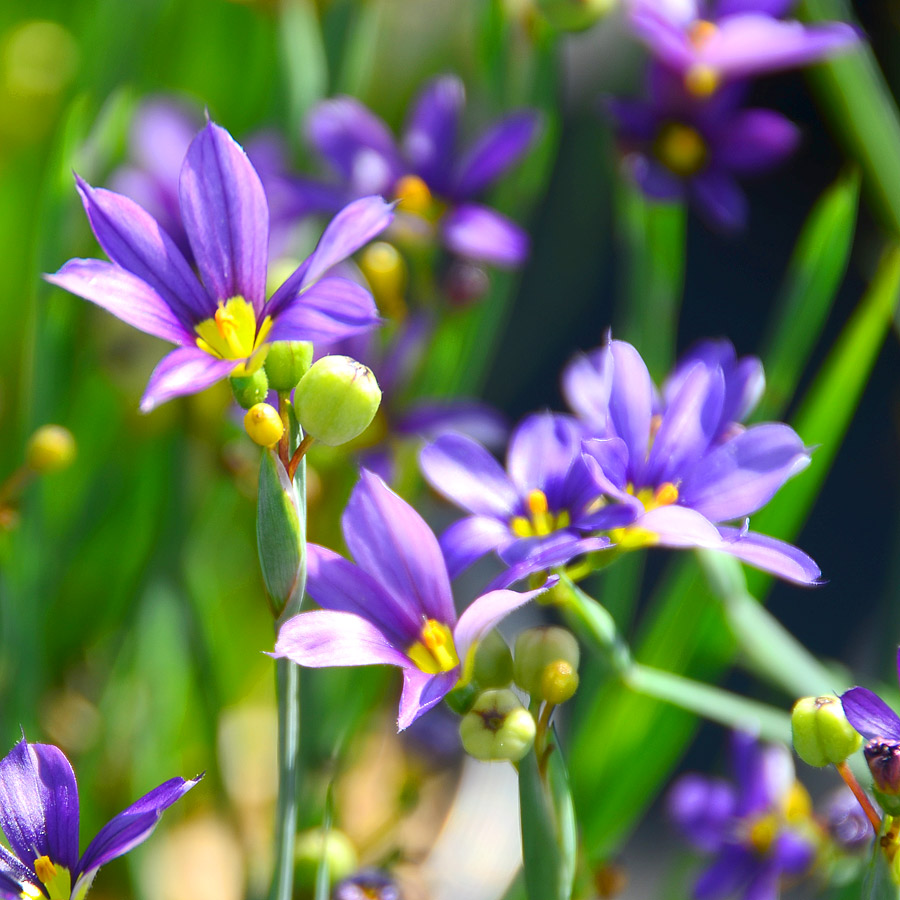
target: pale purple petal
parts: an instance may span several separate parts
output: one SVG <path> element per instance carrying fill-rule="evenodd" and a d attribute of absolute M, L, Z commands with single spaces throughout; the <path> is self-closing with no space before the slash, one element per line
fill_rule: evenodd
<path fill-rule="evenodd" d="M 720 847 L 727 838 L 729 826 L 736 810 L 736 798 L 733 786 L 723 779 L 710 778 L 696 774 L 687 774 L 678 779 L 668 794 L 666 802 L 668 815 L 679 828 L 686 839 L 698 849 L 710 852 Z"/>
<path fill-rule="evenodd" d="M 779 805 L 795 783 L 795 771 L 790 751 L 782 745 L 760 744 L 753 735 L 736 731 L 732 736 L 731 748 L 732 762 L 739 788 L 739 799 L 737 813 L 741 817 L 769 811 Z"/>
<path fill-rule="evenodd" d="M 779 882 L 780 881 L 779 872 L 773 860 L 766 859 L 759 863 L 756 870 L 742 894 L 742 900 L 779 900 L 781 894 Z"/>
<path fill-rule="evenodd" d="M 684 27 L 690 20 L 678 21 L 673 17 L 665 16 L 665 9 L 659 9 L 659 4 L 651 2 L 634 2 L 629 7 L 629 22 L 636 36 L 649 47 L 655 59 L 669 67 L 681 71 L 689 65 L 693 56 L 691 47 L 688 42 Z"/>
<path fill-rule="evenodd" d="M 654 387 L 645 363 L 633 346 L 623 341 L 612 341 L 610 347 L 613 358 L 614 373 L 609 405 L 610 411 L 610 421 L 615 432 L 627 445 L 629 453 L 629 476 L 636 485 L 642 481 L 641 475 L 649 444 L 650 426 L 654 402 Z"/>
<path fill-rule="evenodd" d="M 719 530 L 726 542 L 718 548 L 755 567 L 802 585 L 810 585 L 820 583 L 821 569 L 806 553 L 790 544 L 768 536 L 751 532 L 745 533 L 741 529 L 719 526 Z"/>
<path fill-rule="evenodd" d="M 14 878 L 0 869 L 0 900 L 21 900 L 22 894 L 22 888 L 18 878 Z M 3 848 L 0 848 L 0 865 L 2 865 L 2 854 Z M 33 876 L 28 877 L 33 878 Z"/>
<path fill-rule="evenodd" d="M 774 863 L 780 871 L 795 875 L 803 874 L 810 866 L 815 855 L 815 848 L 810 838 L 789 830 L 784 830 L 778 835 L 770 852 Z"/>
<path fill-rule="evenodd" d="M 406 601 L 423 616 L 451 626 L 457 620 L 446 566 L 436 537 L 418 513 L 385 485 L 377 476 L 362 470 L 360 481 L 354 489 L 342 517 L 342 528 L 347 545 L 358 565 L 380 583 L 391 594 Z"/>
<path fill-rule="evenodd" d="M 565 481 L 573 464 L 581 455 L 581 432 L 574 420 L 566 416 L 547 412 L 528 416 L 516 428 L 511 437 L 507 454 L 507 470 L 520 495 L 525 497 L 533 488 L 545 492 L 551 511 L 556 512 L 560 510 Z"/>
<path fill-rule="evenodd" d="M 0 825 L 14 854 L 33 876 L 35 859 L 47 855 L 53 862 L 74 871 L 78 860 L 79 818 L 79 798 L 74 773 L 64 754 L 54 746 L 37 743 L 30 744 L 23 738 L 0 762 Z"/>
<path fill-rule="evenodd" d="M 449 576 L 455 578 L 472 563 L 489 552 L 503 547 L 513 539 L 507 524 L 487 516 L 469 516 L 451 525 L 440 538 L 440 544 L 446 563 Z"/>
<path fill-rule="evenodd" d="M 678 505 L 668 505 L 651 510 L 635 520 L 634 527 L 646 530 L 655 535 L 658 543 L 664 546 L 679 548 L 694 547 L 712 549 L 724 549 L 726 542 L 712 523 L 701 514 L 692 509 Z"/>
<path fill-rule="evenodd" d="M 489 405 L 475 401 L 448 398 L 441 400 L 426 400 L 414 402 L 394 423 L 394 431 L 398 434 L 414 434 L 432 440 L 446 433 L 459 433 L 470 437 L 482 444 L 492 447 L 502 446 L 506 441 L 508 434 L 508 425 L 503 415 Z"/>
<path fill-rule="evenodd" d="M 458 120 L 465 103 L 465 87 L 457 76 L 448 75 L 432 79 L 419 93 L 413 105 L 406 124 L 403 139 L 403 150 L 413 172 L 423 178 L 433 191 L 446 194 L 450 186 L 450 169 L 456 145 Z"/>
<path fill-rule="evenodd" d="M 625 491 L 628 480 L 628 449 L 623 439 L 615 438 L 585 440 L 582 444 L 584 462 L 597 487 L 599 492 L 633 508 L 637 513 L 643 513 L 643 504 L 635 497 Z"/>
<path fill-rule="evenodd" d="M 841 695 L 841 701 L 845 715 L 855 730 L 869 740 L 879 738 L 891 741 L 900 741 L 900 718 L 883 700 L 870 690 L 862 687 L 854 687 Z"/>
<path fill-rule="evenodd" d="M 55 275 L 44 275 L 46 281 L 96 304 L 110 312 L 124 322 L 144 332 L 178 344 L 193 342 L 194 338 L 160 295 L 141 279 L 115 264 L 93 259 L 71 259 Z"/>
<path fill-rule="evenodd" d="M 734 894 L 750 881 L 757 871 L 759 866 L 758 857 L 740 845 L 729 845 L 724 848 L 722 852 L 699 877 L 694 885 L 693 894 L 694 900 L 721 900 Z"/>
<path fill-rule="evenodd" d="M 500 579 L 503 585 L 507 586 L 534 572 L 546 571 L 569 563 L 576 557 L 608 548 L 611 544 L 609 538 L 602 536 L 593 536 L 583 537 L 573 530 L 559 530 L 545 537 L 522 538 L 510 543 L 499 551 L 502 560 L 510 567 L 509 578 Z"/>
<path fill-rule="evenodd" d="M 165 356 L 156 367 L 151 375 L 140 404 L 141 411 L 147 413 L 160 404 L 175 397 L 201 391 L 218 381 L 228 376 L 239 361 L 219 359 L 195 347 L 180 347 Z"/>
<path fill-rule="evenodd" d="M 726 397 L 723 412 L 723 424 L 742 421 L 757 405 L 765 389 L 765 377 L 761 360 L 751 356 L 740 359 L 731 371 L 726 371 Z"/>
<path fill-rule="evenodd" d="M 404 680 L 398 715 L 398 731 L 402 731 L 411 725 L 416 719 L 439 703 L 442 698 L 454 687 L 458 679 L 458 668 L 448 672 L 433 674 L 424 673 L 412 665 L 403 670 Z"/>
<path fill-rule="evenodd" d="M 199 110 L 177 101 L 170 96 L 150 96 L 142 101 L 132 121 L 128 140 L 129 152 L 139 165 L 176 191 L 179 172 L 190 143 L 202 126 L 202 115 Z"/>
<path fill-rule="evenodd" d="M 465 203 L 448 212 L 441 222 L 442 241 L 454 253 L 471 260 L 484 262 L 501 267 L 516 267 L 522 264 L 528 256 L 530 245 L 529 237 L 522 228 L 491 208 L 469 203 Z"/>
<path fill-rule="evenodd" d="M 673 201 L 682 200 L 685 195 L 685 184 L 683 180 L 653 159 L 642 154 L 636 153 L 627 155 L 624 161 L 626 167 L 630 172 L 633 179 L 645 195 L 653 199 L 664 201 Z"/>
<path fill-rule="evenodd" d="M 740 174 L 752 174 L 770 169 L 790 156 L 797 148 L 800 138 L 800 129 L 780 113 L 765 109 L 745 109 L 734 114 L 719 134 L 714 147 L 715 164 Z"/>
<path fill-rule="evenodd" d="M 472 513 L 507 520 L 516 513 L 519 500 L 517 492 L 505 471 L 486 449 L 469 437 L 458 434 L 444 434 L 421 450 L 419 457 L 420 468 L 431 486 L 453 502 Z"/>
<path fill-rule="evenodd" d="M 209 122 L 192 142 L 184 161 L 179 182 L 179 194 L 182 217 L 200 274 L 210 294 L 218 301 L 240 296 L 251 303 L 258 315 L 265 303 L 269 225 L 268 208 L 265 193 L 260 180 L 244 151 L 224 128 Z"/>
<path fill-rule="evenodd" d="M 767 423 L 752 427 L 713 449 L 685 474 L 679 490 L 679 502 L 698 511 L 712 521 L 719 522 L 743 518 L 763 506 L 789 478 L 801 471 L 809 464 L 810 456 L 799 437 L 789 426 L 779 423 Z"/>
<path fill-rule="evenodd" d="M 609 345 L 609 343 L 589 354 L 578 354 L 565 368 L 562 375 L 562 393 L 570 408 L 592 428 L 597 432 L 596 437 L 606 437 L 609 409 L 609 401 L 614 371 L 613 357 Z"/>
<path fill-rule="evenodd" d="M 747 204 L 746 197 L 735 179 L 722 169 L 707 169 L 697 175 L 688 182 L 689 193 L 699 212 L 709 224 L 724 231 L 734 231 L 743 227 L 747 218 Z"/>
<path fill-rule="evenodd" d="M 461 198 L 474 196 L 483 190 L 500 175 L 516 164 L 529 148 L 537 136 L 540 122 L 539 114 L 533 110 L 523 110 L 512 114 L 489 128 L 464 155 L 459 163 L 455 194 Z"/>

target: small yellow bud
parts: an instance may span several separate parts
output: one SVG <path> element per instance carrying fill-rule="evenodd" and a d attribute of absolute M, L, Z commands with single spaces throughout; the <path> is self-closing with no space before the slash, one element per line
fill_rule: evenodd
<path fill-rule="evenodd" d="M 862 745 L 862 739 L 846 719 L 840 699 L 832 694 L 818 697 L 809 697 L 796 701 L 791 716 L 793 744 L 798 756 L 810 765 L 820 767 L 843 762 Z"/>
<path fill-rule="evenodd" d="M 527 754 L 534 742 L 536 727 L 533 717 L 522 705 L 512 690 L 487 690 L 479 695 L 471 709 L 462 719 L 460 725 L 460 735 L 465 751 L 479 760 L 503 760 L 518 761 Z"/>
<path fill-rule="evenodd" d="M 61 470 L 69 466 L 75 458 L 76 452 L 75 440 L 70 431 L 60 425 L 45 425 L 35 431 L 28 442 L 26 449 L 26 464 L 34 471 L 40 473 L 47 473 Z"/>
<path fill-rule="evenodd" d="M 257 403 L 248 410 L 244 417 L 244 423 L 247 433 L 255 443 L 265 447 L 273 447 L 281 438 L 284 431 L 284 426 L 281 418 L 274 407 L 266 403 Z"/>
<path fill-rule="evenodd" d="M 380 310 L 394 318 L 400 318 L 404 311 L 404 297 L 408 276 L 406 264 L 403 258 L 393 245 L 382 241 L 371 243 L 363 252 L 360 259 L 360 267 L 370 287 Z"/>
<path fill-rule="evenodd" d="M 580 660 L 580 651 L 577 641 L 572 633 L 562 627 L 553 626 L 529 629 L 520 633 L 517 637 L 514 650 L 514 675 L 516 684 L 535 699 L 544 699 L 555 703 L 543 694 L 545 669 L 549 666 L 557 666 L 561 663 L 568 665 L 576 679 L 574 687 L 577 687 L 577 670 Z M 554 675 L 549 675 L 548 684 L 554 680 Z"/>
<path fill-rule="evenodd" d="M 545 666 L 541 675 L 540 690 L 539 696 L 544 700 L 554 705 L 560 704 L 571 698 L 576 691 L 579 683 L 578 673 L 570 663 L 564 660 L 557 660 Z"/>

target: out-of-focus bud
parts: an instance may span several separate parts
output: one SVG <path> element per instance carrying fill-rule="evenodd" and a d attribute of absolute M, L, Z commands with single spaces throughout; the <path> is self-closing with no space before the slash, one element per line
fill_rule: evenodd
<path fill-rule="evenodd" d="M 257 403 L 248 410 L 244 417 L 244 423 L 247 433 L 255 443 L 265 447 L 273 447 L 281 438 L 284 431 L 284 424 L 277 410 L 268 403 Z"/>
<path fill-rule="evenodd" d="M 264 368 L 267 376 L 269 386 L 274 390 L 281 392 L 289 392 L 293 390 L 311 365 L 313 354 L 313 343 L 304 341 L 278 341 L 269 345 Z"/>
<path fill-rule="evenodd" d="M 544 667 L 541 677 L 540 698 L 554 705 L 560 704 L 571 698 L 576 691 L 579 683 L 579 677 L 577 672 L 570 663 L 564 660 L 557 660 Z"/>
<path fill-rule="evenodd" d="M 808 764 L 818 767 L 841 763 L 860 748 L 863 740 L 846 719 L 840 699 L 832 694 L 823 696 L 802 698 L 795 703 L 791 716 L 793 744 L 798 756 Z"/>
<path fill-rule="evenodd" d="M 376 869 L 365 869 L 335 885 L 332 895 L 332 900 L 400 900 L 400 889 L 395 880 L 386 872 Z"/>
<path fill-rule="evenodd" d="M 537 0 L 537 6 L 546 19 L 556 28 L 567 31 L 580 31 L 588 28 L 607 15 L 616 5 L 617 0 Z"/>
<path fill-rule="evenodd" d="M 371 369 L 346 356 L 334 355 L 323 357 L 311 366 L 296 388 L 294 402 L 298 420 L 305 433 L 326 445 L 335 446 L 346 443 L 361 434 L 372 421 L 381 401 L 381 392 Z"/>
<path fill-rule="evenodd" d="M 460 722 L 460 735 L 465 751 L 479 760 L 502 760 L 519 761 L 527 754 L 534 742 L 536 727 L 533 717 L 522 705 L 514 693 L 506 688 L 484 691 Z"/>
<path fill-rule="evenodd" d="M 830 793 L 825 804 L 824 818 L 827 832 L 842 849 L 853 852 L 866 847 L 873 836 L 872 826 L 853 793 L 846 787 L 841 787 Z"/>
<path fill-rule="evenodd" d="M 259 369 L 251 375 L 230 377 L 230 382 L 235 401 L 244 409 L 248 410 L 254 406 L 265 401 L 269 388 L 269 383 L 264 369 Z"/>
<path fill-rule="evenodd" d="M 534 698 L 543 699 L 552 703 L 561 702 L 544 695 L 545 686 L 555 696 L 563 695 L 569 689 L 568 697 L 577 689 L 577 670 L 580 659 L 580 651 L 577 641 L 572 633 L 562 627 L 550 626 L 525 630 L 517 636 L 514 652 L 514 675 L 516 684 Z M 554 670 L 548 675 L 546 686 L 544 682 L 545 672 L 549 666 Z M 559 667 L 560 663 L 566 664 L 566 672 Z"/>
<path fill-rule="evenodd" d="M 864 749 L 865 756 L 872 778 L 876 797 L 886 812 L 892 815 L 900 814 L 900 742 L 883 740 L 876 738 L 867 743 Z"/>
<path fill-rule="evenodd" d="M 490 289 L 490 278 L 483 267 L 469 261 L 457 260 L 451 264 L 443 280 L 444 289 L 451 303 L 457 306 L 466 306 L 482 299 Z"/>
<path fill-rule="evenodd" d="M 324 857 L 327 863 L 330 879 L 333 883 L 345 878 L 355 871 L 358 866 L 358 857 L 356 849 L 347 835 L 336 829 L 325 830 L 320 828 L 314 828 L 297 835 L 295 846 L 295 877 L 299 887 L 309 889 L 314 887 L 319 866 Z"/>
<path fill-rule="evenodd" d="M 498 630 L 494 629 L 479 641 L 475 654 L 473 673 L 473 681 L 483 688 L 505 687 L 513 680 L 513 668 L 512 655 L 506 642 Z"/>
<path fill-rule="evenodd" d="M 392 318 L 399 319 L 405 311 L 405 303 L 404 299 L 408 277 L 406 264 L 402 256 L 392 244 L 382 241 L 371 243 L 363 252 L 360 259 L 360 267 L 371 289 L 379 309 Z"/>
<path fill-rule="evenodd" d="M 35 472 L 44 474 L 61 470 L 69 466 L 75 458 L 76 452 L 76 445 L 73 435 L 64 427 L 57 425 L 45 425 L 36 430 L 27 443 L 25 456 L 27 466 Z"/>

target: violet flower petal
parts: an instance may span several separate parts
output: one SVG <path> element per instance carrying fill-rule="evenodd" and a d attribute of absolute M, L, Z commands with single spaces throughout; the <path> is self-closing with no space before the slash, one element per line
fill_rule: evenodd
<path fill-rule="evenodd" d="M 715 164 L 738 174 L 752 174 L 765 171 L 783 161 L 795 151 L 800 141 L 800 129 L 784 116 L 774 111 L 765 109 L 746 109 L 734 114 L 726 126 L 721 130 L 715 145 Z"/>
<path fill-rule="evenodd" d="M 686 774 L 675 782 L 666 799 L 667 814 L 679 828 L 690 843 L 700 850 L 711 852 L 719 848 L 727 838 L 728 827 L 735 814 L 737 802 L 733 786 L 723 779 L 706 777 L 696 774 Z"/>
<path fill-rule="evenodd" d="M 786 829 L 779 834 L 770 852 L 774 863 L 780 871 L 795 875 L 803 874 L 812 864 L 815 853 L 815 849 L 808 838 L 798 833 Z"/>
<path fill-rule="evenodd" d="M 701 874 L 695 883 L 693 890 L 693 900 L 722 900 L 733 895 L 749 882 L 757 872 L 759 865 L 757 858 L 741 845 L 730 845 L 725 847 L 720 855 Z"/>
<path fill-rule="evenodd" d="M 402 144 L 404 154 L 414 172 L 424 179 L 426 183 L 439 193 L 446 194 L 450 187 L 450 169 L 456 145 L 459 118 L 465 103 L 465 89 L 461 80 L 452 74 L 430 80 L 418 94 L 407 119 Z"/>
<path fill-rule="evenodd" d="M 441 536 L 440 544 L 450 578 L 454 579 L 477 559 L 494 550 L 498 550 L 508 544 L 512 539 L 508 526 L 494 518 L 486 516 L 469 516 L 451 525 Z"/>
<path fill-rule="evenodd" d="M 510 478 L 520 494 L 525 497 L 532 489 L 542 490 L 546 496 L 552 512 L 561 509 L 562 489 L 569 471 L 581 452 L 581 432 L 575 421 L 566 416 L 547 412 L 527 416 L 515 429 L 510 439 L 507 455 L 507 468 Z"/>
<path fill-rule="evenodd" d="M 867 739 L 883 738 L 889 741 L 900 741 L 900 717 L 879 697 L 871 691 L 862 687 L 853 687 L 840 696 L 845 715 L 853 728 Z"/>
<path fill-rule="evenodd" d="M 458 669 L 434 675 L 425 673 L 412 665 L 403 670 L 404 679 L 398 715 L 398 731 L 402 731 L 411 725 L 416 719 L 439 703 L 442 698 L 453 688 L 458 679 Z"/>
<path fill-rule="evenodd" d="M 741 529 L 718 525 L 718 530 L 725 540 L 724 544 L 717 548 L 748 564 L 782 578 L 801 585 L 814 585 L 820 583 L 821 570 L 814 560 L 797 547 L 772 537 L 752 532 L 746 533 Z"/>
<path fill-rule="evenodd" d="M 764 860 L 757 868 L 743 892 L 742 900 L 779 900 L 781 894 L 779 882 L 780 874 L 774 860 Z"/>
<path fill-rule="evenodd" d="M 613 372 L 613 358 L 608 345 L 587 354 L 577 354 L 564 369 L 562 376 L 562 392 L 569 407 L 592 428 L 599 433 L 597 437 L 605 437 L 609 412 L 609 400 L 612 388 Z"/>
<path fill-rule="evenodd" d="M 406 435 L 413 434 L 432 440 L 446 433 L 460 433 L 486 446 L 497 447 L 507 443 L 508 427 L 505 417 L 493 407 L 478 401 L 446 398 L 439 400 L 426 400 L 414 401 L 394 423 L 394 429 L 397 434 Z"/>
<path fill-rule="evenodd" d="M 745 195 L 735 179 L 723 169 L 707 169 L 697 175 L 688 182 L 688 190 L 700 213 L 710 225 L 725 231 L 734 231 L 744 227 L 747 217 L 747 203 Z"/>
<path fill-rule="evenodd" d="M 442 241 L 452 252 L 471 260 L 489 263 L 501 267 L 515 267 L 521 265 L 529 255 L 530 241 L 527 233 L 516 224 L 499 213 L 487 207 L 470 203 L 464 203 L 447 213 L 441 222 Z"/>
<path fill-rule="evenodd" d="M 644 194 L 653 199 L 664 201 L 671 201 L 682 200 L 685 195 L 685 182 L 655 160 L 640 153 L 627 155 L 624 162 L 632 177 Z"/>
<path fill-rule="evenodd" d="M 236 360 L 225 360 L 219 359 L 195 347 L 179 347 L 165 356 L 156 367 L 151 375 L 140 404 L 141 411 L 147 413 L 163 402 L 178 396 L 201 391 L 223 378 L 227 377 L 237 364 Z"/>
<path fill-rule="evenodd" d="M 796 0 L 718 0 L 715 4 L 715 19 L 718 20 L 732 15 L 755 12 L 764 14 L 777 19 L 782 18 L 788 13 Z"/>
<path fill-rule="evenodd" d="M 643 504 L 635 497 L 625 491 L 628 480 L 628 449 L 622 438 L 612 438 L 584 440 L 582 444 L 584 462 L 596 484 L 599 492 L 631 507 L 638 513 L 643 513 Z"/>
<path fill-rule="evenodd" d="M 0 900 L 21 900 L 22 894 L 21 882 L 5 872 L 0 871 Z"/>
<path fill-rule="evenodd" d="M 632 345 L 622 341 L 611 341 L 609 347 L 613 358 L 614 374 L 610 398 L 610 420 L 615 432 L 627 445 L 629 453 L 629 477 L 635 484 L 642 483 L 643 465 L 648 449 L 651 418 L 653 410 L 654 387 L 645 363 L 638 352 Z"/>
<path fill-rule="evenodd" d="M 15 882 L 25 882 L 30 883 L 34 881 L 35 877 L 35 873 L 24 864 L 0 843 L 0 873 L 10 878 Z M 16 895 L 16 900 L 21 900 L 18 891 Z"/>

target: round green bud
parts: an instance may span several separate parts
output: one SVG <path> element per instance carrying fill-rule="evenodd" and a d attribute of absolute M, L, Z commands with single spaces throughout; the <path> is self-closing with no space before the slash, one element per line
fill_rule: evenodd
<path fill-rule="evenodd" d="M 514 651 L 514 676 L 516 684 L 534 698 L 549 699 L 542 695 L 544 671 L 547 666 L 563 662 L 569 665 L 573 673 L 577 673 L 580 657 L 580 651 L 577 641 L 572 633 L 562 627 L 549 626 L 525 630 L 517 636 Z"/>
<path fill-rule="evenodd" d="M 310 367 L 297 386 L 294 397 L 294 404 L 299 422 L 304 432 L 323 444 L 334 446 L 346 443 L 361 434 L 372 421 L 381 401 L 381 392 L 371 369 L 346 356 L 334 355 L 321 358 Z"/>
<path fill-rule="evenodd" d="M 563 703 L 570 699 L 576 691 L 579 683 L 579 677 L 577 672 L 569 662 L 561 659 L 550 663 L 544 667 L 542 674 L 539 695 L 541 699 L 551 704 L 556 705 Z"/>
<path fill-rule="evenodd" d="M 536 727 L 533 717 L 522 705 L 514 693 L 507 689 L 493 689 L 481 693 L 470 710 L 462 719 L 460 725 L 460 735 L 464 749 L 472 756 L 481 760 L 509 760 L 515 762 L 521 760 L 532 747 L 536 732 Z"/>
<path fill-rule="evenodd" d="M 273 447 L 281 438 L 284 431 L 284 425 L 278 411 L 268 403 L 257 403 L 248 410 L 244 417 L 244 423 L 247 433 L 255 443 L 265 447 Z"/>
<path fill-rule="evenodd" d="M 862 745 L 862 738 L 846 719 L 840 699 L 832 694 L 818 697 L 809 697 L 796 701 L 791 716 L 793 744 L 798 756 L 808 764 L 819 767 L 843 762 Z"/>
<path fill-rule="evenodd" d="M 335 882 L 347 877 L 357 870 L 359 863 L 357 851 L 354 845 L 346 834 L 339 830 L 314 828 L 297 835 L 295 845 L 295 876 L 298 886 L 309 889 L 315 885 L 319 865 L 323 858 L 327 861 L 330 879 Z"/>
<path fill-rule="evenodd" d="M 69 430 L 59 425 L 45 425 L 36 430 L 28 442 L 26 448 L 26 465 L 37 473 L 47 473 L 61 470 L 69 466 L 75 458 L 76 452 L 76 444 L 73 436 Z"/>
<path fill-rule="evenodd" d="M 269 388 L 269 382 L 264 369 L 259 369 L 251 375 L 241 376 L 231 376 L 229 380 L 235 400 L 241 407 L 247 410 L 257 404 L 265 401 Z"/>
<path fill-rule="evenodd" d="M 313 354 L 313 343 L 304 341 L 278 341 L 269 345 L 264 368 L 267 375 L 269 384 L 272 389 L 281 392 L 289 392 L 293 390 L 311 365 Z"/>
<path fill-rule="evenodd" d="M 616 5 L 616 0 L 537 0 L 537 6 L 549 23 L 560 30 L 569 31 L 579 31 L 587 29 L 606 16 Z"/>
<path fill-rule="evenodd" d="M 512 655 L 506 642 L 498 630 L 493 629 L 479 641 L 475 653 L 473 675 L 473 680 L 482 688 L 504 687 L 510 684 L 513 678 L 513 668 Z"/>

